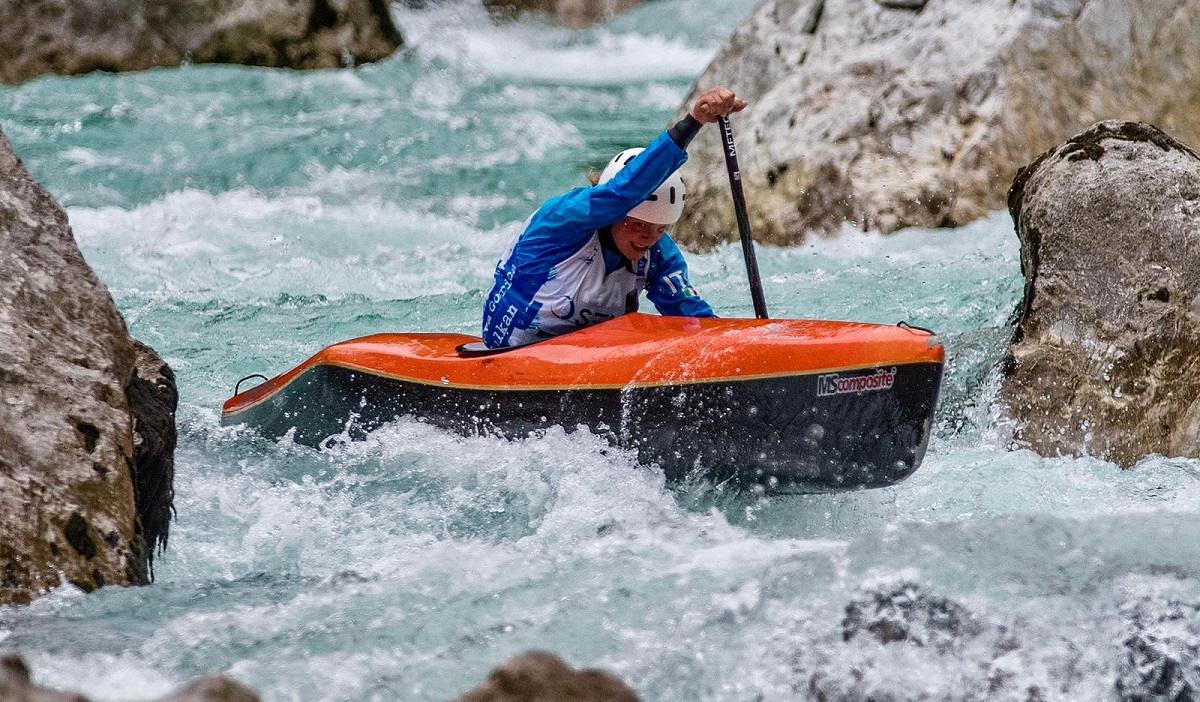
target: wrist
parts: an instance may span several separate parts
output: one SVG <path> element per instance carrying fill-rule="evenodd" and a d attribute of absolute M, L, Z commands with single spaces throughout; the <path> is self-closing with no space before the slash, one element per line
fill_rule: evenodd
<path fill-rule="evenodd" d="M 696 119 L 690 112 L 668 130 L 668 134 L 678 147 L 686 151 L 688 146 L 700 129 L 703 124 L 701 120 Z"/>

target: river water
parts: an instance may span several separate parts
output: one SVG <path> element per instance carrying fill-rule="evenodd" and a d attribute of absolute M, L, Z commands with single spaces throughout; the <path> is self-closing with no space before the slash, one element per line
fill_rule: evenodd
<path fill-rule="evenodd" d="M 577 184 L 618 149 L 647 142 L 666 125 L 694 80 L 751 4 L 746 0 L 660 0 L 596 29 L 573 33 L 534 19 L 495 26 L 478 8 L 458 3 L 394 9 L 410 45 L 397 57 L 351 72 L 306 72 L 209 66 L 41 80 L 0 90 L 0 124 L 33 174 L 65 205 L 85 256 L 109 286 L 134 335 L 155 347 L 178 373 L 180 396 L 175 522 L 153 586 L 84 593 L 66 585 L 25 608 L 0 608 L 0 646 L 22 652 L 40 682 L 107 700 L 145 700 L 202 674 L 223 670 L 270 700 L 445 700 L 468 689 L 508 656 L 533 648 L 557 652 L 574 665 L 610 668 L 649 700 L 1104 700 L 1200 686 L 1200 461 L 1149 457 L 1127 472 L 1092 458 L 1043 458 L 1009 445 L 1010 430 L 996 402 L 996 370 L 1022 286 L 1016 238 L 1006 212 L 957 230 L 904 231 L 887 238 L 854 233 L 789 249 L 759 248 L 772 316 L 914 323 L 939 330 L 951 356 L 933 441 L 923 467 L 897 488 L 844 494 L 762 498 L 700 486 L 677 487 L 589 432 L 554 429 L 522 441 L 458 437 L 407 419 L 360 441 L 321 452 L 218 425 L 219 408 L 241 375 L 281 372 L 333 341 L 380 331 L 475 332 L 495 261 L 526 215 L 543 199 Z M 689 255 L 693 281 L 723 317 L 752 315 L 738 248 Z"/>

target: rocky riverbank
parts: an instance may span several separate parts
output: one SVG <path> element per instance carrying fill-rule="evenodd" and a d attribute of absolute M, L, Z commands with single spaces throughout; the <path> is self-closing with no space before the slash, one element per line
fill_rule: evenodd
<path fill-rule="evenodd" d="M 31 177 L 0 132 L 0 604 L 23 603 L 67 581 L 89 591 L 110 584 L 136 585 L 149 583 L 154 549 L 166 545 L 171 511 L 174 462 L 176 389 L 171 369 L 152 349 L 133 340 L 107 289 L 83 259 L 62 208 Z"/>
<path fill-rule="evenodd" d="M 2 2 L 4 22 L 0 23 L 0 83 L 20 83 L 46 74 L 71 75 L 95 71 L 133 71 L 192 63 L 224 63 L 293 68 L 332 68 L 374 62 L 389 56 L 403 44 L 403 37 L 393 21 L 387 0 L 154 0 L 115 7 L 104 0 L 44 0 L 32 3 Z"/>
<path fill-rule="evenodd" d="M 725 84 L 752 103 L 733 121 L 753 228 L 758 240 L 781 245 L 797 244 L 810 234 L 835 234 L 845 225 L 886 233 L 905 227 L 960 226 L 1004 206 L 1007 190 L 1019 167 L 1097 120 L 1116 118 L 1153 122 L 1190 144 L 1200 142 L 1200 95 L 1193 89 L 1200 75 L 1200 0 L 1148 0 L 1133 6 L 1122 0 L 972 0 L 965 2 L 870 0 L 766 0 L 740 25 L 682 103 L 689 106 L 700 89 Z M 684 175 L 689 185 L 689 211 L 674 233 L 681 242 L 701 247 L 737 238 L 717 129 L 707 129 L 692 146 Z"/>

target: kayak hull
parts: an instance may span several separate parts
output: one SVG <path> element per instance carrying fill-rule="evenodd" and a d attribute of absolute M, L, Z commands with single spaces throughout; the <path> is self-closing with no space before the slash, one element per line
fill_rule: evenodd
<path fill-rule="evenodd" d="M 781 492 L 831 491 L 889 486 L 907 477 L 920 465 L 929 436 L 943 368 L 943 352 L 935 337 L 919 330 L 873 325 L 851 325 L 838 329 L 748 320 L 686 320 L 692 324 L 656 321 L 670 318 L 631 315 L 603 325 L 493 356 L 467 357 L 446 350 L 470 338 L 457 335 L 381 335 L 332 346 L 292 371 L 230 399 L 223 413 L 223 424 L 248 424 L 269 437 L 291 434 L 297 443 L 317 446 L 334 434 L 357 438 L 385 423 L 408 415 L 464 434 L 496 434 L 513 437 L 558 424 L 570 430 L 581 425 L 608 436 L 616 445 L 636 451 L 642 463 L 658 465 L 672 481 L 694 477 Z M 617 327 L 594 337 L 625 340 L 619 347 L 588 338 L 559 341 L 610 325 Z M 399 363 L 392 365 L 370 355 L 377 352 Z M 621 348 L 620 356 L 605 358 L 611 348 Z M 337 356 L 353 344 L 356 354 Z M 626 375 L 610 375 L 624 363 Z M 630 355 L 630 345 L 646 347 Z M 829 352 L 843 363 L 830 364 Z"/>

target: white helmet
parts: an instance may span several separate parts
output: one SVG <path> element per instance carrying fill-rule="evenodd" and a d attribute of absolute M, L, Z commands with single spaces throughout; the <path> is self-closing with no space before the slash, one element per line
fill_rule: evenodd
<path fill-rule="evenodd" d="M 628 216 L 644 221 L 661 225 L 670 225 L 678 221 L 682 214 L 686 195 L 683 181 L 678 172 L 674 172 L 644 201 L 629 212 Z M 605 166 L 597 184 L 602 184 L 608 181 L 637 155 L 645 150 L 642 148 L 631 148 L 620 152 Z"/>

